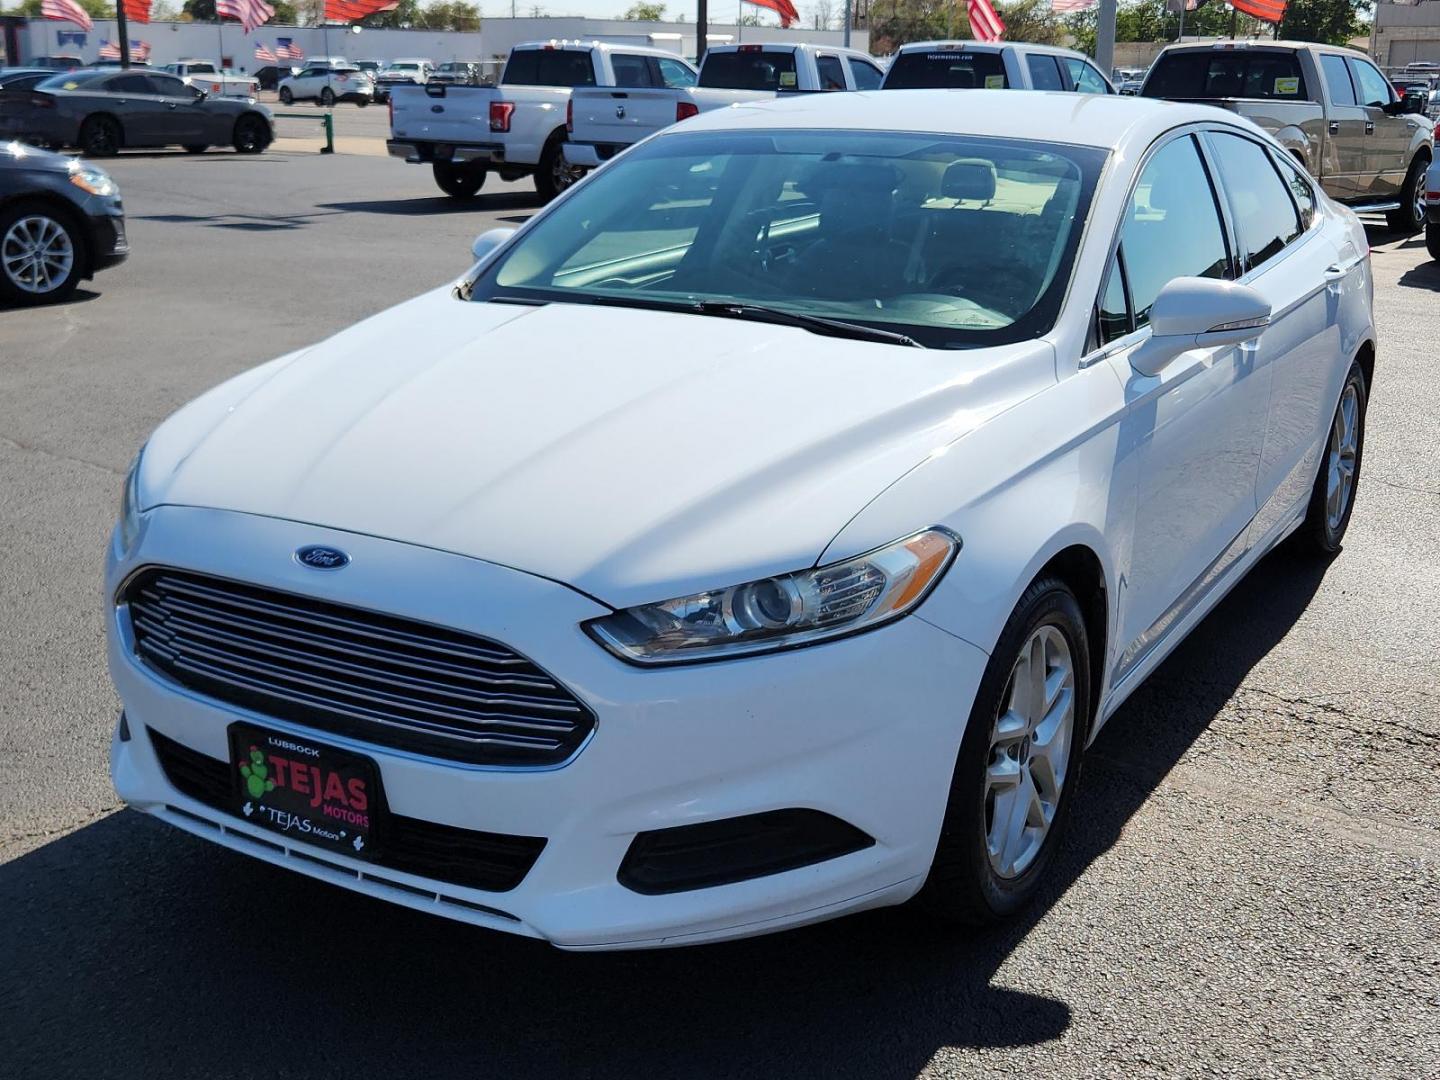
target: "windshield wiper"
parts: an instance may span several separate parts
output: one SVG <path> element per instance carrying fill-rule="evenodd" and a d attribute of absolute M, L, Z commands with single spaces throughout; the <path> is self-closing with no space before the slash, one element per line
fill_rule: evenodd
<path fill-rule="evenodd" d="M 800 328 L 820 335 L 924 348 L 918 341 L 904 334 L 870 327 L 862 324 L 799 313 L 737 300 L 695 300 L 590 294 L 573 297 L 573 301 L 612 306 L 624 306 L 691 313 L 764 322 Z"/>
<path fill-rule="evenodd" d="M 918 348 L 925 348 L 918 341 L 904 334 L 875 328 L 862 324 L 799 313 L 777 308 L 737 301 L 720 301 L 708 300 L 694 302 L 693 309 L 702 314 L 753 320 L 797 327 L 820 335 L 901 345 Z"/>

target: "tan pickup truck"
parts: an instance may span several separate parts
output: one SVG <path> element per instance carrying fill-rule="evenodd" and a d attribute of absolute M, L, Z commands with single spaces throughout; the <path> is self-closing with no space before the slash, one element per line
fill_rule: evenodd
<path fill-rule="evenodd" d="M 1328 195 L 1360 212 L 1385 212 L 1390 226 L 1413 234 L 1425 225 L 1425 174 L 1433 156 L 1433 123 L 1424 114 L 1428 102 L 1418 96 L 1402 98 L 1367 56 L 1352 50 L 1304 42 L 1227 41 L 1213 44 L 1175 45 L 1162 51 L 1149 70 L 1140 96 L 1209 103 L 1247 117 L 1272 134 L 1317 178 Z"/>

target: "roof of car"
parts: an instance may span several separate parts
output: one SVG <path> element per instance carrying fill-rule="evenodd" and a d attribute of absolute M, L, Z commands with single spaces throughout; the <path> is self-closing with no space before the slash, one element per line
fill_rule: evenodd
<path fill-rule="evenodd" d="M 1371 59 L 1365 53 L 1358 50 L 1316 42 L 1289 40 L 1245 39 L 1207 42 L 1193 42 L 1175 43 L 1165 47 L 1161 53 L 1184 51 L 1230 51 L 1241 52 L 1249 50 L 1309 50 L 1348 55 L 1366 59 Z"/>
<path fill-rule="evenodd" d="M 1008 48 L 1019 47 L 1031 52 L 1071 56 L 1089 60 L 1083 53 L 1067 48 L 1016 41 L 1002 41 L 990 43 L 967 40 L 939 40 L 909 43 L 897 50 L 897 55 L 921 51 L 930 52 L 944 51 L 965 52 L 985 52 L 996 53 Z"/>
<path fill-rule="evenodd" d="M 1024 139 L 1111 148 L 1127 141 L 1150 142 L 1165 131 L 1188 123 L 1215 122 L 1250 128 L 1251 124 L 1233 113 L 1210 106 L 1127 96 L 1041 91 L 964 89 L 915 89 L 802 95 L 752 102 L 705 112 L 669 130 L 674 133 L 741 128 L 828 129 L 924 132 Z"/>

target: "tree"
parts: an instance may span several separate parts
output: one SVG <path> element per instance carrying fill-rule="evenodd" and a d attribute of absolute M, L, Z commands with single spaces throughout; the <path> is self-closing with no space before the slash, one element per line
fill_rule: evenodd
<path fill-rule="evenodd" d="M 1290 0 L 1280 25 L 1280 37 L 1288 39 L 1320 42 L 1342 46 L 1364 29 L 1358 17 L 1360 12 L 1371 7 L 1367 0 Z"/>
<path fill-rule="evenodd" d="M 661 3 L 649 2 L 645 0 L 637 0 L 632 6 L 619 17 L 624 20 L 635 21 L 657 22 L 663 20 L 665 11 L 665 4 Z"/>
<path fill-rule="evenodd" d="M 116 17 L 114 4 L 108 0 L 78 0 L 81 6 L 92 19 L 112 19 Z M 9 13 L 36 17 L 41 16 L 42 0 L 23 0 L 18 9 Z"/>
<path fill-rule="evenodd" d="M 1005 39 L 1038 44 L 1057 45 L 1066 43 L 1068 36 L 1063 22 L 1053 11 L 1048 0 L 1014 0 L 1014 2 L 1000 2 L 995 6 L 1006 26 Z"/>
<path fill-rule="evenodd" d="M 836 21 L 835 9 L 832 0 L 817 0 L 813 10 L 813 25 L 815 29 L 830 29 Z"/>
<path fill-rule="evenodd" d="M 887 0 L 872 0 L 870 10 L 871 50 L 880 55 L 893 52 L 906 43 L 947 37 L 947 30 L 956 36 L 964 36 L 969 24 L 963 12 L 958 11 L 958 0 Z"/>

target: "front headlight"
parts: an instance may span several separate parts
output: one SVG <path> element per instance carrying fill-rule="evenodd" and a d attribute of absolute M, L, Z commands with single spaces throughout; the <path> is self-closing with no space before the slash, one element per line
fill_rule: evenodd
<path fill-rule="evenodd" d="M 961 546 L 959 539 L 947 530 L 934 527 L 867 554 L 827 566 L 623 610 L 586 623 L 585 629 L 619 658 L 645 666 L 715 660 L 811 644 L 885 624 L 913 610 L 935 586 Z"/>
<path fill-rule="evenodd" d="M 135 458 L 126 477 L 122 491 L 119 521 L 117 527 L 122 552 L 127 554 L 133 547 L 139 533 L 141 508 L 139 492 L 139 472 L 143 448 Z"/>
<path fill-rule="evenodd" d="M 70 175 L 70 182 L 90 194 L 103 197 L 111 196 L 117 193 L 117 186 L 111 177 L 99 169 L 82 167 L 74 169 Z"/>

